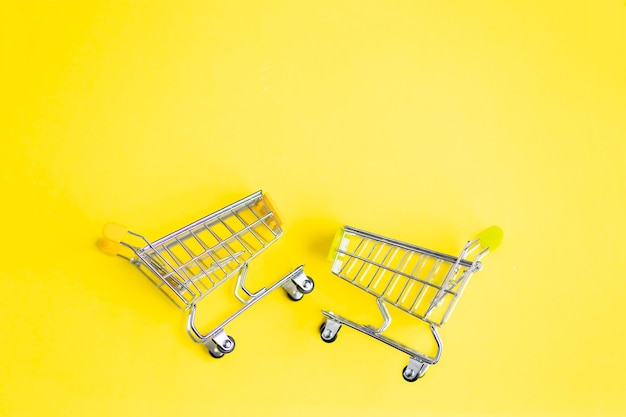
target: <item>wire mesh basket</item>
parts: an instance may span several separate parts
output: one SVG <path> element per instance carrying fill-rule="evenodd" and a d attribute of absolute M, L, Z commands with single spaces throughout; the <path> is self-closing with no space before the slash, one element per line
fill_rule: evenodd
<path fill-rule="evenodd" d="M 291 299 L 297 301 L 314 289 L 314 281 L 304 273 L 303 265 L 297 268 L 277 281 L 268 288 L 262 288 L 254 292 L 247 289 L 245 283 L 249 262 L 275 242 L 283 233 L 280 220 L 267 195 L 259 191 L 158 239 L 151 241 L 143 236 L 117 224 L 107 224 L 104 229 L 104 235 L 99 241 L 99 247 L 106 253 L 123 257 L 135 266 L 173 302 L 188 313 L 187 330 L 193 340 L 206 346 L 213 357 L 220 357 L 233 351 L 235 344 L 234 339 L 225 332 L 224 327 L 243 312 L 278 287 L 282 287 Z M 205 335 L 195 326 L 196 304 L 225 282 L 236 276 L 234 296 L 243 305 L 219 325 Z"/>
<path fill-rule="evenodd" d="M 437 328 L 447 321 L 473 274 L 482 268 L 482 259 L 499 245 L 503 235 L 500 228 L 493 226 L 482 232 L 476 239 L 467 242 L 459 256 L 452 256 L 351 227 L 347 225 L 338 231 L 328 256 L 332 263 L 332 273 L 375 297 L 384 322 L 378 327 L 362 325 L 329 311 L 322 311 L 327 318 L 320 330 L 322 339 L 326 342 L 334 342 L 341 327 L 345 325 L 374 338 L 409 355 L 409 362 L 402 372 L 405 380 L 412 382 L 423 376 L 428 367 L 438 362 L 441 354 L 442 344 Z M 393 307 L 428 324 L 437 345 L 436 356 L 430 356 L 403 344 L 383 334 L 389 327 L 392 321 L 387 305 Z M 467 259 L 470 255 L 474 255 L 472 260 Z"/>

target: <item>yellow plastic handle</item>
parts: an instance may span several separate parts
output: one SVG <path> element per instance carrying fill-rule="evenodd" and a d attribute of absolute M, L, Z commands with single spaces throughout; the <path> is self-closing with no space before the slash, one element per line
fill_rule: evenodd
<path fill-rule="evenodd" d="M 116 255 L 120 253 L 122 246 L 120 243 L 128 232 L 127 228 L 118 224 L 111 223 L 106 225 L 103 230 L 103 237 L 98 240 L 98 245 L 99 249 L 106 253 L 110 255 Z"/>
<path fill-rule="evenodd" d="M 121 250 L 122 245 L 118 242 L 113 241 L 109 239 L 103 237 L 98 240 L 98 246 L 101 251 L 109 255 L 117 255 Z"/>
<path fill-rule="evenodd" d="M 481 246 L 488 247 L 490 251 L 497 249 L 500 245 L 503 239 L 504 233 L 500 227 L 496 226 L 491 226 L 479 233 L 477 237 L 481 245 Z"/>
<path fill-rule="evenodd" d="M 335 258 L 343 237 L 344 231 L 343 227 L 340 227 L 336 232 L 331 245 L 330 249 L 328 253 L 327 258 L 329 261 L 334 262 Z"/>

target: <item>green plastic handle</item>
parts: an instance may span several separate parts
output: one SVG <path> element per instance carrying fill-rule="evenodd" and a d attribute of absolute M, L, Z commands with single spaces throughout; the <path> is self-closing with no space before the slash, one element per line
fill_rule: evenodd
<path fill-rule="evenodd" d="M 334 262 L 334 261 L 336 257 L 338 247 L 339 248 L 344 232 L 343 226 L 336 231 L 336 232 L 334 237 L 327 257 L 329 261 Z"/>
<path fill-rule="evenodd" d="M 504 233 L 500 227 L 496 226 L 491 226 L 479 233 L 477 237 L 481 246 L 488 247 L 490 251 L 497 249 L 500 245 L 503 239 Z"/>

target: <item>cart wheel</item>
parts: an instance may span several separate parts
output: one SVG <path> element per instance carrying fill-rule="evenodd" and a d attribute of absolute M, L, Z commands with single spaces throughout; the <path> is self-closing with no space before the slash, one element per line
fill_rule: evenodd
<path fill-rule="evenodd" d="M 337 338 L 339 330 L 331 337 L 330 336 L 327 331 L 326 333 L 326 327 L 325 323 L 321 325 L 320 330 L 320 335 L 322 340 L 327 343 L 333 343 Z M 325 334 L 327 335 L 325 338 Z"/>
<path fill-rule="evenodd" d="M 301 285 L 297 284 L 296 285 L 298 291 L 304 294 L 308 294 L 312 292 L 314 288 L 314 280 L 310 277 L 308 275 L 304 281 L 303 280 Z"/>
<path fill-rule="evenodd" d="M 298 292 L 299 295 L 296 297 L 294 297 L 291 293 L 286 291 L 286 293 L 290 300 L 295 301 L 300 301 L 304 296 L 305 295 L 301 292 Z"/>
<path fill-rule="evenodd" d="M 223 354 L 231 353 L 234 350 L 235 346 L 235 340 L 231 336 L 227 336 L 227 339 L 225 343 L 224 343 L 226 346 L 217 345 L 217 349 Z"/>
<path fill-rule="evenodd" d="M 408 366 L 405 366 L 402 373 L 403 378 L 408 382 L 414 382 L 418 380 L 419 376 L 417 372 L 408 369 Z"/>
<path fill-rule="evenodd" d="M 223 357 L 224 355 L 224 353 L 219 352 L 215 352 L 209 348 L 207 348 L 208 351 L 210 355 L 214 358 L 218 359 Z"/>

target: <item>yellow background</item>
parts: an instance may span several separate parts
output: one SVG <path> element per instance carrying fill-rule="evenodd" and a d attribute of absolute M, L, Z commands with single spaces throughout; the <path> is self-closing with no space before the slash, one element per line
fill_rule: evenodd
<path fill-rule="evenodd" d="M 626 412 L 626 281 L 623 269 L 626 197 L 626 8 L 623 1 L 419 1 L 395 2 L 336 1 L 162 2 L 79 1 L 5 2 L 0 5 L 2 250 L 0 304 L 0 414 L 8 416 L 203 415 L 459 415 L 625 416 Z M 277 291 L 227 328 L 237 341 L 235 353 L 216 361 L 185 335 L 184 315 L 129 264 L 98 252 L 95 242 L 104 223 L 116 220 L 153 239 L 260 188 L 271 193 L 285 222 L 285 236 L 250 265 L 249 286 L 271 282 L 301 263 L 316 281 L 316 291 L 295 305 Z M 458 252 L 465 241 L 486 226 L 497 223 L 506 231 L 503 246 L 485 260 L 485 269 L 474 277 L 450 322 L 442 328 L 443 359 L 418 382 L 409 385 L 399 375 L 407 357 L 350 329 L 343 329 L 335 344 L 323 344 L 318 333 L 323 307 L 377 324 L 373 299 L 332 275 L 325 254 L 336 228 L 345 223 L 445 252 Z"/>

